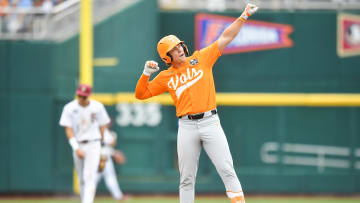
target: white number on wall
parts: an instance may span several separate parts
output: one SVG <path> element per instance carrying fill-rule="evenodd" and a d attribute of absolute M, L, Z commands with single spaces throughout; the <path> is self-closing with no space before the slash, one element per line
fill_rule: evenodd
<path fill-rule="evenodd" d="M 162 117 L 160 107 L 161 109 L 161 105 L 157 103 L 118 103 L 116 106 L 116 112 L 117 110 L 118 114 L 116 117 L 116 123 L 120 126 L 127 126 L 131 125 L 139 127 L 142 126 L 146 125 L 151 127 L 159 125 L 161 121 Z"/>

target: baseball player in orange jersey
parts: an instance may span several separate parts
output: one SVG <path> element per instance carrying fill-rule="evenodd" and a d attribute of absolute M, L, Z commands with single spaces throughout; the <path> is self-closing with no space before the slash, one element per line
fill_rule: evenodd
<path fill-rule="evenodd" d="M 241 16 L 228 26 L 216 41 L 207 47 L 188 56 L 188 50 L 185 44 L 173 35 L 166 36 L 159 41 L 157 46 L 158 52 L 161 58 L 166 64 L 170 66 L 167 70 L 161 71 L 153 80 L 149 82 L 150 75 L 159 70 L 157 62 L 153 61 L 146 61 L 143 73 L 137 83 L 135 95 L 138 99 L 146 99 L 160 94 L 165 92 L 169 92 L 173 100 L 176 107 L 176 114 L 179 119 L 178 124 L 177 148 L 180 174 L 180 184 L 179 189 L 180 203 L 193 203 L 195 194 L 194 190 L 199 158 L 202 146 L 203 147 L 221 177 L 226 189 L 226 193 L 232 203 L 245 203 L 244 196 L 241 185 L 234 170 L 232 157 L 228 145 L 227 140 L 220 123 L 216 108 L 214 79 L 213 81 L 212 67 L 224 49 L 236 36 L 239 32 L 243 24 L 251 15 L 257 11 L 258 7 L 252 4 L 248 4 Z"/>

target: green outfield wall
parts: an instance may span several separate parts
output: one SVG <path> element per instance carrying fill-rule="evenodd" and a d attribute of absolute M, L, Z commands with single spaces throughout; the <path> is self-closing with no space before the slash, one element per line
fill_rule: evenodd
<path fill-rule="evenodd" d="M 275 105 L 234 105 L 218 105 L 219 115 L 231 149 L 235 168 L 245 191 L 252 193 L 333 193 L 348 194 L 360 192 L 360 112 L 359 105 L 335 106 Z M 78 35 L 61 43 L 48 42 L 0 41 L 0 134 L 0 193 L 23 192 L 40 192 L 71 193 L 73 168 L 71 149 L 66 139 L 64 131 L 58 124 L 63 105 L 73 99 L 78 79 Z M 337 23 L 337 13 L 333 11 L 261 11 L 252 19 L 294 26 L 294 30 L 290 37 L 295 44 L 288 48 L 225 55 L 220 58 L 213 69 L 217 92 L 226 93 L 345 93 L 358 94 L 360 90 L 360 56 L 341 58 L 336 55 Z M 133 92 L 145 60 L 153 59 L 160 61 L 156 51 L 156 43 L 163 35 L 175 34 L 188 45 L 190 52 L 194 52 L 194 22 L 195 12 L 168 12 L 158 11 L 156 1 L 143 0 L 95 26 L 94 37 L 94 90 L 96 94 L 113 94 Z M 147 103 L 119 102 L 115 99 L 107 104 L 106 108 L 114 121 L 113 129 L 119 136 L 117 148 L 124 151 L 128 159 L 125 165 L 117 167 L 121 187 L 125 192 L 138 193 L 170 193 L 177 192 L 179 179 L 176 150 L 177 120 L 174 107 L 165 102 Z M 226 190 L 207 156 L 202 151 L 197 180 L 197 191 L 203 193 L 222 193 Z M 241 13 L 215 13 L 220 15 L 236 17 Z M 105 193 L 106 189 L 101 182 L 99 193 Z"/>

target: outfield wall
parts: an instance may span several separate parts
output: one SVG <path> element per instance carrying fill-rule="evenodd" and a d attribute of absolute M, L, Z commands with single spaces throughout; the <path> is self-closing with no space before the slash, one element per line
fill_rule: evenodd
<path fill-rule="evenodd" d="M 233 155 L 234 165 L 245 191 L 256 193 L 360 193 L 360 150 L 359 127 L 360 117 L 359 104 L 347 106 L 265 105 L 242 105 L 230 104 L 217 107 Z M 128 158 L 127 165 L 117 167 L 120 184 L 125 191 L 138 192 L 177 192 L 178 178 L 176 150 L 177 121 L 174 107 L 165 102 L 155 103 L 133 103 L 120 100 L 121 95 L 111 95 L 116 93 L 133 92 L 145 60 L 152 59 L 160 61 L 156 53 L 156 43 L 161 36 L 172 33 L 177 35 L 187 43 L 191 53 L 194 49 L 194 12 L 157 12 L 156 2 L 147 0 L 135 5 L 97 25 L 94 31 L 94 59 L 109 58 L 116 61 L 112 66 L 100 65 L 94 67 L 94 91 L 101 100 L 110 95 L 112 99 L 107 101 L 107 110 L 115 122 L 113 129 L 119 134 L 119 143 L 117 147 L 125 152 Z M 71 150 L 62 128 L 58 126 L 59 116 L 64 105 L 73 98 L 78 76 L 78 36 L 61 43 L 0 41 L 1 72 L 0 77 L 0 159 L 0 192 L 72 192 L 72 161 Z M 276 12 L 264 11 L 259 13 L 252 19 L 290 25 L 295 29 L 290 37 L 295 44 L 289 48 L 225 55 L 218 60 L 214 70 L 217 92 L 254 93 L 360 93 L 360 57 L 339 58 L 336 53 L 337 13 L 332 11 L 292 12 L 280 11 Z M 198 174 L 197 192 L 224 192 L 224 187 L 209 159 L 202 152 Z M 227 16 L 237 16 L 241 13 L 216 13 Z M 104 191 L 103 183 L 99 189 Z"/>

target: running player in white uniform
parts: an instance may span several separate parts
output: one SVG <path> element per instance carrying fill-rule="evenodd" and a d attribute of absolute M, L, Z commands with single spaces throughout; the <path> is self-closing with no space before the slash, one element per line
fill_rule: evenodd
<path fill-rule="evenodd" d="M 76 93 L 78 98 L 65 105 L 60 120 L 60 125 L 65 127 L 65 132 L 73 151 L 73 156 L 75 168 L 79 178 L 81 202 L 84 203 L 93 203 L 96 191 L 96 180 L 97 172 L 100 160 L 101 141 L 103 136 L 105 125 L 109 123 L 110 119 L 105 109 L 104 105 L 99 102 L 93 100 L 89 100 L 88 97 L 91 93 L 92 89 L 89 85 L 80 84 L 77 89 Z"/>
<path fill-rule="evenodd" d="M 248 3 L 242 15 L 226 28 L 216 41 L 207 47 L 195 52 L 190 57 L 186 45 L 175 36 L 171 35 L 164 37 L 159 41 L 157 46 L 158 52 L 162 60 L 170 67 L 166 70 L 161 71 L 154 79 L 149 82 L 150 75 L 159 70 L 157 62 L 153 61 L 146 61 L 143 73 L 137 83 L 135 95 L 137 99 L 146 99 L 166 92 L 170 93 L 176 107 L 176 113 L 179 125 L 177 140 L 177 147 L 180 176 L 180 184 L 179 189 L 180 203 L 193 203 L 195 194 L 195 183 L 200 153 L 202 146 L 216 168 L 225 186 L 227 195 L 232 203 L 245 203 L 245 200 L 241 185 L 235 172 L 233 165 L 233 161 L 225 135 L 221 126 L 216 107 L 216 95 L 212 69 L 216 61 L 221 55 L 224 49 L 237 35 L 249 16 L 257 11 L 257 6 Z"/>
<path fill-rule="evenodd" d="M 103 171 L 99 172 L 97 176 L 97 182 L 98 184 L 101 179 L 101 177 L 104 177 L 105 183 L 110 192 L 112 196 L 115 200 L 124 200 L 128 199 L 128 196 L 123 194 L 119 186 L 113 161 L 113 157 L 116 163 L 123 164 L 125 161 L 125 157 L 121 151 L 113 149 L 116 145 L 117 141 L 117 134 L 109 129 L 110 125 L 109 123 L 104 130 L 104 145 L 101 150 L 101 154 L 102 156 L 106 156 L 106 162 Z"/>

